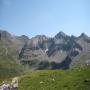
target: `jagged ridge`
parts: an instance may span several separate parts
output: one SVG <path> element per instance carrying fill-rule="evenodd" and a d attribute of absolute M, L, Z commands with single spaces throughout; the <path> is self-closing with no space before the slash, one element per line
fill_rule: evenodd
<path fill-rule="evenodd" d="M 13 57 L 18 59 L 20 60 L 22 64 L 27 65 L 29 65 L 29 67 L 33 67 L 34 69 L 34 67 L 40 69 L 47 69 L 45 68 L 54 69 L 65 69 L 69 68 L 72 63 L 76 61 L 78 61 L 74 59 L 84 52 L 85 53 L 90 51 L 90 37 L 89 37 L 83 33 L 78 37 L 66 35 L 65 33 L 61 32 L 59 32 L 59 33 L 54 36 L 56 37 L 49 38 L 51 37 L 47 37 L 44 35 L 38 35 L 30 39 L 26 36 L 25 35 L 19 36 L 13 36 L 9 33 L 5 31 L 0 31 L 0 42 L 3 43 L 4 47 L 7 48 Z M 85 63 L 80 63 L 83 65 L 85 65 Z M 85 61 L 86 63 L 86 60 Z"/>

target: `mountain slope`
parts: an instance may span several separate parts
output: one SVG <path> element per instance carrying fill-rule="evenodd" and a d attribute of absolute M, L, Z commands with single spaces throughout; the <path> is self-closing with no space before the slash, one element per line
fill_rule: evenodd
<path fill-rule="evenodd" d="M 34 63 L 31 63 L 37 61 L 36 63 L 37 63 L 36 65 L 38 66 L 35 66 L 40 68 L 39 65 L 42 61 L 43 62 L 42 64 L 43 70 L 45 66 L 46 67 L 50 68 L 55 67 L 53 66 L 51 67 L 51 63 L 54 62 L 55 62 L 54 66 L 55 64 L 56 69 L 60 69 L 68 67 L 69 68 L 72 63 L 76 61 L 74 58 L 75 58 L 79 55 L 83 53 L 81 52 L 85 52 L 85 53 L 89 52 L 90 48 L 90 37 L 89 37 L 83 33 L 78 37 L 73 36 L 69 36 L 62 32 L 60 32 L 56 35 L 54 36 L 56 37 L 50 38 L 49 38 L 43 35 L 38 35 L 35 37 L 31 38 L 25 46 L 26 47 L 23 47 L 22 57 L 20 57 L 20 58 L 24 65 L 25 64 L 26 64 L 30 66 Z M 69 57 L 71 61 L 69 62 L 67 59 L 67 57 Z M 84 63 L 81 63 L 81 65 L 84 65 Z M 66 63 L 68 64 L 63 64 Z M 74 63 L 77 64 L 79 63 Z M 47 65 L 46 63 L 47 61 Z M 61 65 L 62 64 L 64 65 Z M 66 65 L 68 66 L 65 66 Z"/>
<path fill-rule="evenodd" d="M 10 54 L 8 49 L 5 47 L 4 46 L 0 41 L 0 82 L 5 79 L 7 79 L 13 77 L 17 75 L 21 75 L 19 74 L 22 73 L 22 69 L 23 70 L 21 65 L 19 61 Z"/>
<path fill-rule="evenodd" d="M 75 66 L 85 66 L 85 62 L 86 62 L 88 63 L 90 62 L 89 58 L 88 58 L 87 57 L 87 53 L 88 53 L 88 57 L 90 56 L 90 49 L 90 37 L 89 37 L 83 33 L 78 37 L 66 35 L 65 33 L 61 32 L 60 32 L 53 37 L 51 38 L 44 35 L 38 35 L 30 39 L 26 36 L 25 35 L 19 36 L 14 36 L 9 33 L 6 31 L 0 31 L 0 42 L 5 50 L 6 51 L 5 54 L 10 54 L 8 55 L 15 59 L 19 59 L 18 61 L 22 62 L 20 63 L 27 67 L 37 69 L 65 69 L 72 68 L 73 63 L 74 65 Z M 85 54 L 86 58 L 83 59 L 86 61 L 82 63 L 80 59 L 79 58 L 83 56 L 83 52 Z M 79 65 L 78 64 L 77 59 L 79 62 L 80 60 Z M 87 59 L 89 60 L 87 62 Z M 3 51 L 2 49 L 1 52 Z"/>

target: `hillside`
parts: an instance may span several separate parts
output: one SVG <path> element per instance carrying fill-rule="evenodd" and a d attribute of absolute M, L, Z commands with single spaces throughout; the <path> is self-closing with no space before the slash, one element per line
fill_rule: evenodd
<path fill-rule="evenodd" d="M 17 59 L 13 58 L 12 56 L 9 52 L 9 50 L 5 48 L 3 44 L 0 43 L 0 82 L 5 79 L 8 79 L 17 75 L 21 75 L 20 74 L 22 71 L 22 67 L 20 63 Z"/>
<path fill-rule="evenodd" d="M 29 73 L 21 77 L 19 83 L 19 90 L 90 90 L 90 69 L 88 68 L 82 68 L 80 69 L 75 69 L 63 71 L 64 70 L 52 70 L 38 71 L 34 71 L 31 73 Z"/>

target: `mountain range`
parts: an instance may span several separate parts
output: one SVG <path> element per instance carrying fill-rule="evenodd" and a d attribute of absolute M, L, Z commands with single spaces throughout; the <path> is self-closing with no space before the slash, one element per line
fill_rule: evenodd
<path fill-rule="evenodd" d="M 38 35 L 34 37 L 30 38 L 29 37 L 24 35 L 18 36 L 12 35 L 8 32 L 6 31 L 0 30 L 0 57 L 6 57 L 6 58 L 9 57 L 8 59 L 15 60 L 15 62 L 20 64 L 24 66 L 29 68 L 30 69 L 67 69 L 75 67 L 79 67 L 90 66 L 90 37 L 83 33 L 79 36 L 77 37 L 73 35 L 70 36 L 61 31 L 58 33 L 53 37 L 48 37 L 44 35 Z M 0 58 L 0 64 L 2 60 L 1 58 Z M 13 59 L 11 59 L 12 57 Z"/>

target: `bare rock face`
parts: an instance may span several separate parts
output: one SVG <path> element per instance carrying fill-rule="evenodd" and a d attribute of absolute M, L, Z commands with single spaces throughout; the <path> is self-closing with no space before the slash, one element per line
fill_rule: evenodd
<path fill-rule="evenodd" d="M 38 35 L 34 37 L 33 36 L 30 40 L 27 36 L 24 35 L 20 36 L 13 36 L 9 33 L 5 31 L 0 31 L 0 43 L 3 43 L 4 47 L 7 48 L 8 52 L 11 52 L 11 56 L 12 54 L 15 58 L 20 59 L 21 63 L 23 63 L 25 65 L 29 65 L 29 67 L 34 67 L 38 69 L 66 69 L 73 65 L 74 63 L 76 64 L 78 63 L 76 63 L 78 58 L 76 57 L 79 57 L 83 55 L 83 53 L 86 53 L 90 51 L 90 36 L 89 38 L 86 34 L 82 33 L 79 37 L 72 36 L 74 35 L 70 36 L 69 36 L 62 32 L 60 32 L 53 37 L 51 38 L 44 35 Z M 82 65 L 84 64 L 82 63 L 81 63 Z M 78 61 L 79 63 L 79 60 Z"/>
<path fill-rule="evenodd" d="M 23 37 L 14 36 L 7 32 L 8 31 L 2 31 L 1 29 L 0 34 L 0 43 L 2 43 L 4 48 L 5 48 L 10 51 L 8 51 L 13 57 L 14 55 L 17 59 L 19 52 L 20 54 L 21 50 L 25 44 L 27 40 L 28 43 L 28 39 L 26 40 L 25 41 Z"/>

